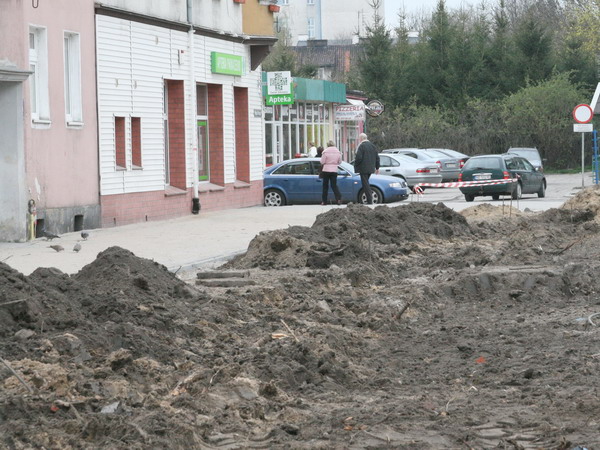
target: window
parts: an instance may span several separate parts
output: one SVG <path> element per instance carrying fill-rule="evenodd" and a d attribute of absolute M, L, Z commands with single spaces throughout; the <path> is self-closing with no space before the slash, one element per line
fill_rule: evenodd
<path fill-rule="evenodd" d="M 131 117 L 131 134 L 132 156 L 132 165 L 137 168 L 142 168 L 142 159 L 141 136 L 141 118 L 137 117 Z"/>
<path fill-rule="evenodd" d="M 307 0 L 307 5 L 313 5 L 315 4 L 314 0 Z"/>
<path fill-rule="evenodd" d="M 289 0 L 281 0 L 281 5 L 283 5 L 284 6 L 289 4 Z"/>
<path fill-rule="evenodd" d="M 80 49 L 80 37 L 78 33 L 64 32 L 64 76 L 65 98 L 65 109 L 66 121 L 68 125 L 74 125 L 81 124 L 82 120 L 81 78 Z"/>
<path fill-rule="evenodd" d="M 198 84 L 196 91 L 197 113 L 197 138 L 198 160 L 198 175 L 200 181 L 208 181 L 210 173 L 208 135 L 208 95 L 207 86 Z"/>
<path fill-rule="evenodd" d="M 115 139 L 115 163 L 118 171 L 119 169 L 124 170 L 126 167 L 126 146 L 125 117 L 117 117 L 117 115 L 114 119 Z"/>
<path fill-rule="evenodd" d="M 295 163 L 286 164 L 275 170 L 272 174 L 283 175 L 312 175 L 313 173 L 311 168 L 311 164 L 310 160 L 305 162 Z"/>
<path fill-rule="evenodd" d="M 164 145 L 164 155 L 165 177 L 165 184 L 168 185 L 170 184 L 170 169 L 169 146 L 169 126 L 168 103 L 168 84 L 167 80 L 164 81 L 163 98 L 163 123 Z"/>
<path fill-rule="evenodd" d="M 47 33 L 45 28 L 33 27 L 29 27 L 29 65 L 32 73 L 29 79 L 30 91 L 30 101 L 32 122 L 36 123 L 49 123 L 50 119 L 50 115 L 48 85 L 48 64 L 47 41 Z"/>
<path fill-rule="evenodd" d="M 310 39 L 315 37 L 315 23 L 314 18 L 308 18 L 308 27 L 307 32 L 309 40 Z"/>

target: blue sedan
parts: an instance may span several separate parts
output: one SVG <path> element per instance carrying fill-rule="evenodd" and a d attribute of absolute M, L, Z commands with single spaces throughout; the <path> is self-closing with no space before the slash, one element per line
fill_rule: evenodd
<path fill-rule="evenodd" d="M 320 158 L 300 158 L 281 162 L 268 168 L 264 172 L 264 206 L 282 206 L 288 204 L 317 204 L 321 203 L 322 181 L 318 176 Z M 370 183 L 373 194 L 373 203 L 395 202 L 406 199 L 409 193 L 409 189 L 405 181 L 394 177 L 382 175 L 371 175 Z M 338 173 L 337 184 L 340 190 L 343 202 L 349 202 L 366 203 L 366 195 L 363 191 L 360 176 L 354 172 L 353 166 L 343 161 L 338 167 Z M 333 192 L 328 193 L 333 198 Z"/>

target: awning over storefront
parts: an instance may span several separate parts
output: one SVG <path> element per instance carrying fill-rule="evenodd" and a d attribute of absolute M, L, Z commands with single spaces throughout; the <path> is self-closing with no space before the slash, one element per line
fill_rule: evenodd
<path fill-rule="evenodd" d="M 365 105 L 363 101 L 361 100 L 354 99 L 350 98 L 347 98 L 348 103 L 352 104 L 350 105 L 362 106 L 364 107 Z"/>

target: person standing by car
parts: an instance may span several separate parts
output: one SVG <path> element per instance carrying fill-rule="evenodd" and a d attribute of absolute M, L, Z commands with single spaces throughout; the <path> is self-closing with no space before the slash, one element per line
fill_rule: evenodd
<path fill-rule="evenodd" d="M 317 155 L 317 148 L 313 142 L 309 142 L 309 146 L 308 157 L 316 157 Z"/>
<path fill-rule="evenodd" d="M 372 193 L 369 182 L 370 176 L 374 173 L 379 174 L 380 160 L 377 149 L 374 144 L 369 141 L 367 136 L 364 132 L 359 135 L 359 144 L 354 162 L 354 166 L 356 173 L 360 174 L 363 191 L 365 192 L 368 204 L 373 204 Z"/>
<path fill-rule="evenodd" d="M 341 204 L 341 194 L 337 185 L 338 165 L 342 162 L 341 153 L 335 146 L 334 142 L 331 140 L 327 142 L 328 148 L 323 150 L 320 162 L 321 162 L 321 177 L 323 181 L 322 194 L 322 201 L 321 205 L 325 205 L 327 202 L 328 193 L 330 183 L 334 193 L 337 204 Z"/>

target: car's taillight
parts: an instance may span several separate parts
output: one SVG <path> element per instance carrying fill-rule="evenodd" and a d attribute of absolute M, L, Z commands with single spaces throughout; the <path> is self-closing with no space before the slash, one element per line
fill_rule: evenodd
<path fill-rule="evenodd" d="M 415 170 L 417 171 L 415 172 L 420 173 L 430 173 L 430 169 L 426 168 L 419 168 Z"/>
<path fill-rule="evenodd" d="M 509 179 L 511 178 L 509 172 L 507 171 L 503 171 L 503 178 L 505 179 Z"/>
<path fill-rule="evenodd" d="M 462 181 L 463 175 L 462 173 L 459 173 L 458 177 L 458 181 Z"/>
<path fill-rule="evenodd" d="M 459 165 L 459 167 L 462 169 L 463 168 L 465 164 L 465 160 L 460 160 Z"/>
<path fill-rule="evenodd" d="M 442 169 L 442 165 L 441 161 L 436 161 L 436 164 L 440 167 L 438 168 Z"/>

